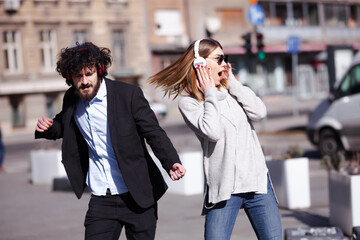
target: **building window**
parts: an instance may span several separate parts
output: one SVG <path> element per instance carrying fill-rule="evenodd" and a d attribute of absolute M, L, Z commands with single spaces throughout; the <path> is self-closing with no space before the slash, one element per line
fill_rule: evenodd
<path fill-rule="evenodd" d="M 275 21 L 277 25 L 286 25 L 288 19 L 287 16 L 287 3 L 276 3 L 274 7 L 275 9 Z"/>
<path fill-rule="evenodd" d="M 307 15 L 308 22 L 307 20 L 307 25 L 312 26 L 318 26 L 319 24 L 319 18 L 318 9 L 318 5 L 313 3 L 307 3 L 307 9 L 308 17 Z"/>
<path fill-rule="evenodd" d="M 116 30 L 112 32 L 113 40 L 113 64 L 116 70 L 117 69 L 121 69 L 126 67 L 126 60 L 125 55 L 126 57 L 125 50 L 125 34 L 123 30 Z"/>
<path fill-rule="evenodd" d="M 12 106 L 12 121 L 13 127 L 24 127 L 25 125 L 25 112 L 24 95 L 11 95 L 9 98 L 11 106 Z"/>
<path fill-rule="evenodd" d="M 155 33 L 155 34 L 159 36 L 180 36 L 183 32 L 183 27 L 181 14 L 179 10 L 157 10 L 156 9 L 154 18 L 156 26 Z"/>
<path fill-rule="evenodd" d="M 289 2 L 263 2 L 258 2 L 264 10 L 265 14 L 265 18 L 264 25 L 267 26 L 278 26 L 282 25 L 287 26 L 319 26 L 318 8 L 316 3 Z"/>
<path fill-rule="evenodd" d="M 288 6 L 290 6 L 289 12 L 293 14 L 292 15 L 293 21 L 289 24 L 286 25 L 297 26 L 317 26 L 319 25 L 318 12 L 317 4 L 309 3 L 302 3 L 298 2 L 298 3 L 295 2 L 291 4 L 289 3 L 288 2 Z M 292 9 L 291 7 L 292 4 Z"/>
<path fill-rule="evenodd" d="M 304 13 L 305 7 L 303 3 L 294 3 L 292 4 L 293 20 L 292 25 L 295 26 L 304 26 L 305 24 L 305 17 Z"/>
<path fill-rule="evenodd" d="M 20 31 L 6 31 L 4 32 L 3 33 L 3 41 L 2 48 L 4 55 L 5 71 L 8 73 L 18 73 L 22 72 L 23 68 L 22 63 L 21 40 Z"/>
<path fill-rule="evenodd" d="M 267 2 L 263 1 L 265 2 L 259 2 L 260 6 L 263 8 L 265 15 L 264 25 L 268 25 L 275 26 L 285 25 L 287 21 L 287 17 L 288 13 L 287 8 L 287 3 L 281 3 Z"/>
<path fill-rule="evenodd" d="M 40 31 L 40 45 L 41 53 L 42 67 L 44 72 L 52 72 L 54 69 L 56 65 L 55 60 L 56 62 L 56 51 L 57 53 L 56 46 L 57 46 L 56 41 L 56 31 L 54 30 L 43 30 L 45 31 Z"/>
<path fill-rule="evenodd" d="M 348 26 L 352 28 L 355 27 L 359 27 L 360 25 L 360 5 L 350 5 L 350 16 L 348 22 Z"/>
<path fill-rule="evenodd" d="M 221 9 L 217 10 L 217 12 L 221 18 L 221 26 L 220 30 L 226 31 L 227 30 L 238 30 L 244 27 L 244 19 L 245 19 L 243 10 L 241 9 Z"/>
<path fill-rule="evenodd" d="M 270 4 L 267 2 L 259 2 L 259 5 L 263 8 L 265 15 L 264 23 L 263 24 L 267 26 L 273 25 L 272 21 L 273 21 L 272 17 L 272 13 L 270 9 Z"/>
<path fill-rule="evenodd" d="M 87 41 L 88 37 L 87 36 L 87 31 L 83 30 L 76 30 L 75 32 L 74 30 L 72 45 L 75 46 L 77 42 L 81 44 Z"/>
<path fill-rule="evenodd" d="M 325 25 L 329 27 L 343 27 L 347 26 L 347 6 L 343 5 L 330 4 L 326 4 L 324 5 L 325 19 Z"/>

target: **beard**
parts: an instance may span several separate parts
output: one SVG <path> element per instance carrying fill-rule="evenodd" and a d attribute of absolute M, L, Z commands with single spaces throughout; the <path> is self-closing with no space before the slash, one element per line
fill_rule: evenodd
<path fill-rule="evenodd" d="M 76 92 L 81 99 L 85 101 L 89 101 L 95 97 L 100 87 L 101 81 L 99 78 L 98 80 L 94 86 L 91 84 L 83 85 L 83 84 L 78 87 L 76 87 Z M 90 88 L 91 89 L 85 90 L 87 88 L 90 87 Z"/>

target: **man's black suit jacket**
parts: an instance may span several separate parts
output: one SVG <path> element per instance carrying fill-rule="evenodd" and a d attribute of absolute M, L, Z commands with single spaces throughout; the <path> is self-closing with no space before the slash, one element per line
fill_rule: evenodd
<path fill-rule="evenodd" d="M 167 135 L 159 125 L 155 115 L 151 109 L 140 88 L 136 86 L 108 79 L 104 79 L 103 84 L 105 83 L 107 88 L 107 115 L 111 140 L 118 164 L 126 184 L 131 195 L 140 207 L 145 208 L 151 206 L 165 193 L 167 186 L 159 170 L 151 158 L 146 148 L 144 140 L 148 143 L 155 155 L 160 161 L 164 169 L 169 172 L 174 163 L 181 163 L 177 153 Z M 78 128 L 74 118 L 74 112 L 79 98 L 73 86 L 64 95 L 62 111 L 54 117 L 52 126 L 45 132 L 35 132 L 35 138 L 58 139 L 63 137 L 62 148 L 62 161 L 73 189 L 77 197 L 80 198 L 86 186 L 86 180 L 89 164 L 88 146 Z"/>

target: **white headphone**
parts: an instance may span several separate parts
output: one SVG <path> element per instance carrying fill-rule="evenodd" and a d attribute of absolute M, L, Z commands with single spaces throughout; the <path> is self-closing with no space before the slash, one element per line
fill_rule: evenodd
<path fill-rule="evenodd" d="M 200 42 L 202 39 L 198 40 L 197 40 L 194 45 L 194 52 L 195 58 L 193 62 L 193 66 L 196 68 L 199 64 L 200 65 L 206 66 L 206 60 L 202 57 L 199 56 L 199 46 Z"/>

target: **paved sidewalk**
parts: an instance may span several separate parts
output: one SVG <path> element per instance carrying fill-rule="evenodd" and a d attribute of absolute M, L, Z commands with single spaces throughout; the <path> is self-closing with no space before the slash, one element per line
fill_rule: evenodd
<path fill-rule="evenodd" d="M 0 240 L 72 240 L 83 239 L 83 222 L 90 194 L 86 194 L 79 201 L 72 192 L 52 191 L 51 186 L 38 186 L 30 183 L 31 176 L 29 166 L 28 153 L 22 153 L 20 149 L 33 143 L 33 134 L 31 130 L 7 135 L 5 144 L 9 145 L 12 152 L 5 160 L 5 166 L 9 172 L 5 174 L 0 174 Z M 266 151 L 280 151 L 291 145 L 297 144 L 306 152 L 310 159 L 311 207 L 306 209 L 289 210 L 280 208 L 283 229 L 297 227 L 314 227 L 329 226 L 327 172 L 322 166 L 316 150 L 307 140 L 303 130 L 307 120 L 307 113 L 316 105 L 316 101 L 304 103 L 301 107 L 298 115 L 294 115 L 286 99 L 275 98 L 264 100 L 267 104 L 269 117 L 265 123 L 259 123 L 255 126 L 259 132 L 260 141 Z M 159 202 L 159 217 L 156 240 L 171 240 L 188 239 L 192 240 L 203 239 L 203 229 L 204 219 L 200 215 L 202 200 L 201 194 L 187 196 L 171 194 L 166 194 Z M 161 123 L 178 150 L 198 150 L 200 146 L 197 139 L 184 124 L 179 112 L 173 107 L 167 118 L 162 120 Z M 242 210 L 238 216 L 232 239 L 244 239 L 249 240 L 256 239 L 250 224 L 244 212 Z M 37 146 L 52 145 L 58 145 L 58 142 L 50 142 L 40 141 Z M 121 240 L 126 239 L 122 233 Z"/>
<path fill-rule="evenodd" d="M 30 184 L 30 172 L 14 172 L 0 175 L 0 190 L 1 194 L 0 207 L 1 211 L 0 220 L 0 240 L 48 240 L 83 239 L 83 220 L 89 197 L 88 192 L 78 201 L 72 192 L 66 192 L 52 191 L 51 186 L 37 186 Z M 204 219 L 200 214 L 202 199 L 201 194 L 188 196 L 171 194 L 166 194 L 159 202 L 159 218 L 156 240 L 202 239 Z M 304 226 L 328 226 L 327 173 L 320 165 L 317 159 L 310 161 L 311 193 L 312 206 L 307 209 L 292 210 L 280 209 L 283 229 Z M 256 239 L 250 224 L 245 214 L 242 210 L 237 219 L 232 239 Z M 123 235 L 120 239 L 125 239 Z"/>

